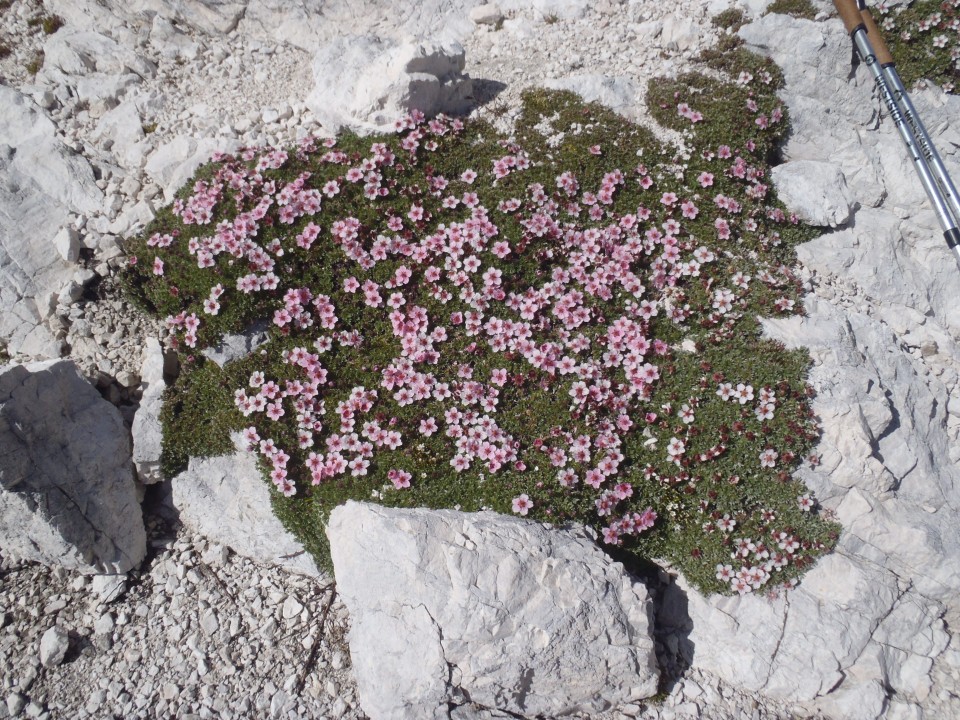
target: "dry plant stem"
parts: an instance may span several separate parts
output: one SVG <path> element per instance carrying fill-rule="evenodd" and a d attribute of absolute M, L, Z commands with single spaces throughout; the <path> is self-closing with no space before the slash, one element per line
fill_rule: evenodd
<path fill-rule="evenodd" d="M 322 613 L 318 629 L 306 661 L 298 672 L 297 679 L 294 689 L 294 694 L 299 695 L 303 689 L 306 678 L 314 666 L 321 642 L 324 636 L 323 632 L 326 620 L 336 596 L 336 587 L 333 582 L 320 590 L 321 593 L 330 590 L 330 594 Z"/>

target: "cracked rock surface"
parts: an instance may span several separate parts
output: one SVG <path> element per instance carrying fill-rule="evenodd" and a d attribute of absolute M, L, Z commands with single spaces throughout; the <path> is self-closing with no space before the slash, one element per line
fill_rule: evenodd
<path fill-rule="evenodd" d="M 650 697 L 657 691 L 658 673 L 651 630 L 652 608 L 645 586 L 634 582 L 587 537 L 492 513 L 392 509 L 350 502 L 333 510 L 328 529 L 338 588 L 351 614 L 350 646 L 363 708 L 374 718 L 449 717 L 450 705 L 472 705 L 527 716 L 556 716 L 573 712 L 596 713 Z"/>

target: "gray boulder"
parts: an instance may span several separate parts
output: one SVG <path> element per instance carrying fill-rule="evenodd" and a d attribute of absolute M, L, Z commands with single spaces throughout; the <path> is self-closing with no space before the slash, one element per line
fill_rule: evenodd
<path fill-rule="evenodd" d="M 232 455 L 207 458 L 191 458 L 188 469 L 172 479 L 172 501 L 181 521 L 196 532 L 217 543 L 228 546 L 239 554 L 265 564 L 279 566 L 304 575 L 322 576 L 312 558 L 303 547 L 281 524 L 272 512 L 269 490 L 261 475 L 254 455 L 247 451 L 239 450 Z"/>
<path fill-rule="evenodd" d="M 139 565 L 146 553 L 146 537 L 132 477 L 129 439 L 118 409 L 104 400 L 71 361 L 52 361 L 27 365 L 10 365 L 0 368 L 0 539 L 5 551 L 13 556 L 50 565 L 57 565 L 87 573 L 123 573 Z"/>
<path fill-rule="evenodd" d="M 45 667 L 56 667 L 62 663 L 69 647 L 69 636 L 67 631 L 57 625 L 51 627 L 42 635 L 40 645 L 40 663 Z"/>
<path fill-rule="evenodd" d="M 351 614 L 350 646 L 362 707 L 373 718 L 448 718 L 456 706 L 469 705 L 518 715 L 555 717 L 576 712 L 596 713 L 650 696 L 656 692 L 658 675 L 651 636 L 651 606 L 644 586 L 633 582 L 618 563 L 613 562 L 582 532 L 554 530 L 534 523 L 490 513 L 468 514 L 454 511 L 400 510 L 350 502 L 334 510 L 327 528 L 339 592 Z"/>

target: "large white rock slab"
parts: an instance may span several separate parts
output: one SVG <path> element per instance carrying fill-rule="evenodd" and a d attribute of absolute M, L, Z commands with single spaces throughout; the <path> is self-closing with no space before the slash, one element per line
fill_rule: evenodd
<path fill-rule="evenodd" d="M 232 455 L 207 458 L 191 458 L 188 469 L 172 479 L 172 501 L 182 523 L 209 539 L 231 548 L 239 554 L 265 564 L 284 567 L 291 571 L 314 576 L 322 575 L 312 558 L 303 547 L 282 525 L 272 512 L 269 492 L 252 453 L 239 450 Z"/>
<path fill-rule="evenodd" d="M 314 57 L 313 68 L 315 87 L 305 102 L 319 122 L 332 131 L 347 127 L 360 131 L 392 131 L 395 121 L 416 108 L 429 116 L 442 112 L 460 114 L 469 109 L 472 81 L 463 72 L 465 61 L 463 46 L 455 42 L 399 42 L 370 35 L 341 37 L 320 48 Z"/>
<path fill-rule="evenodd" d="M 94 72 L 117 75 L 129 72 L 144 78 L 152 78 L 156 73 L 156 66 L 151 62 L 131 49 L 98 32 L 72 29 L 68 26 L 50 36 L 44 45 L 44 68 L 54 68 L 67 75 L 84 75 Z"/>
<path fill-rule="evenodd" d="M 544 526 L 487 512 L 470 514 L 455 511 L 401 510 L 350 502 L 332 511 L 328 530 L 338 590 L 352 616 L 350 647 L 363 709 L 372 718 L 449 718 L 453 706 L 471 704 L 516 715 L 555 717 L 577 711 L 595 713 L 655 694 L 658 678 L 651 634 L 651 606 L 644 586 L 634 582 L 582 532 L 548 529 Z"/>
<path fill-rule="evenodd" d="M 804 222 L 811 225 L 835 227 L 846 224 L 852 216 L 854 204 L 842 171 L 834 164 L 810 160 L 795 160 L 778 165 L 771 170 L 771 177 L 781 201 Z"/>
<path fill-rule="evenodd" d="M 112 29 L 125 23 L 133 23 L 144 18 L 159 17 L 213 35 L 228 33 L 235 30 L 249 3 L 224 0 L 178 0 L 174 2 L 167 0 L 47 0 L 47 7 L 65 20 L 68 28 L 78 27 L 85 30 Z"/>
<path fill-rule="evenodd" d="M 56 128 L 30 98 L 0 83 L 0 245 L 0 341 L 14 357 L 23 355 L 34 358 L 55 358 L 61 355 L 64 343 L 45 324 L 61 288 L 71 280 L 75 269 L 56 248 L 56 237 L 69 225 L 76 214 L 94 215 L 102 207 L 103 195 L 96 185 L 92 169 L 85 159 L 73 153 L 57 139 Z"/>
<path fill-rule="evenodd" d="M 123 573 L 138 566 L 146 553 L 146 537 L 131 471 L 129 438 L 119 411 L 99 395 L 71 361 L 51 361 L 26 365 L 10 365 L 0 368 L 0 541 L 6 553 L 20 558 L 89 573 Z"/>
<path fill-rule="evenodd" d="M 887 710 L 887 687 L 893 687 L 910 702 L 921 704 L 930 685 L 929 668 L 948 643 L 942 617 L 950 624 L 960 618 L 960 480 L 960 474 L 950 458 L 951 441 L 944 422 L 949 399 L 943 387 L 924 379 L 906 356 L 898 352 L 892 332 L 875 319 L 807 297 L 806 316 L 764 322 L 768 334 L 790 347 L 808 347 L 815 363 L 809 380 L 817 392 L 813 407 L 822 423 L 821 464 L 814 470 L 807 468 L 800 474 L 843 526 L 838 548 L 802 578 L 799 588 L 774 600 L 749 596 L 738 598 L 704 597 L 681 583 L 689 616 L 693 664 L 736 686 L 786 700 L 806 702 L 833 718 L 878 718 Z"/>
<path fill-rule="evenodd" d="M 144 167 L 147 174 L 159 185 L 163 188 L 166 201 L 172 201 L 177 191 L 192 177 L 199 167 L 217 151 L 232 152 L 240 144 L 235 140 L 212 138 L 197 138 L 187 135 L 179 135 L 161 145 L 150 153 Z"/>

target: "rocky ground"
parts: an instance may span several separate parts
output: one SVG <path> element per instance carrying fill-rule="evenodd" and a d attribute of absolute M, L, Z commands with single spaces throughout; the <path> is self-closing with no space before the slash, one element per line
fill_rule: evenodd
<path fill-rule="evenodd" d="M 0 572 L 0 674 L 4 704 L 0 702 L 0 717 L 75 718 L 308 718 L 366 718 L 358 705 L 346 635 L 351 621 L 329 578 L 310 578 L 257 564 L 178 526 L 158 492 L 147 501 L 148 557 L 126 584 L 96 587 L 82 575 L 2 558 Z M 624 706 L 615 714 L 593 715 L 601 720 L 711 718 L 793 718 L 792 707 L 742 693 L 708 674 L 688 669 L 678 650 L 678 636 L 657 637 L 658 655 L 666 676 L 662 703 Z"/>
<path fill-rule="evenodd" d="M 159 0 L 130 4 L 13 0 L 0 6 L 0 41 L 12 51 L 0 60 L 1 82 L 33 99 L 52 127 L 48 141 L 77 151 L 93 169 L 83 192 L 97 202 L 63 202 L 64 235 L 43 227 L 71 267 L 48 282 L 57 292 L 46 308 L 38 299 L 0 340 L 0 346 L 17 361 L 44 355 L 45 347 L 71 358 L 130 422 L 140 396 L 140 351 L 147 337 L 164 338 L 162 328 L 123 303 L 116 282 L 124 237 L 139 230 L 212 150 L 265 143 L 283 145 L 311 133 L 330 134 L 307 106 L 315 81 L 310 43 L 366 28 L 445 29 L 463 44 L 480 114 L 507 128 L 523 88 L 544 82 L 602 100 L 646 124 L 642 100 L 648 78 L 681 70 L 717 33 L 708 16 L 731 5 L 723 0 L 672 7 L 650 0 L 623 2 L 503 2 L 501 16 L 470 21 L 466 7 L 442 0 L 422 4 L 422 18 L 408 8 L 334 2 L 294 31 L 270 20 L 285 14 L 269 1 L 243 10 L 243 4 L 179 3 L 175 12 Z M 281 717 L 286 718 L 361 717 L 345 637 L 350 621 L 330 582 L 256 564 L 177 525 L 160 491 L 151 490 L 145 503 L 149 556 L 123 589 L 76 574 L 3 558 L 0 570 L 0 717 Z M 884 223 L 902 235 L 895 255 L 870 257 L 871 243 L 850 230 L 831 232 L 801 255 L 809 291 L 827 307 L 865 318 L 864 324 L 810 311 L 844 325 L 850 347 L 808 329 L 780 328 L 784 336 L 812 347 L 825 399 L 846 407 L 821 406 L 828 419 L 851 418 L 849 407 L 864 407 L 853 426 L 827 422 L 824 455 L 837 454 L 833 476 L 907 478 L 915 465 L 950 485 L 960 425 L 956 344 L 960 322 L 950 304 L 957 288 L 937 251 L 939 236 L 911 186 L 911 169 L 871 155 L 865 162 L 880 177 L 848 176 L 862 206 L 891 217 L 857 216 L 862 233 Z M 688 662 L 680 646 L 685 635 L 669 626 L 657 636 L 660 661 L 668 677 L 662 703 L 621 708 L 621 718 L 778 718 L 819 716 L 812 703 L 781 703 L 744 688 L 738 668 Z M 903 604 L 930 605 L 937 651 L 902 647 L 919 661 L 891 681 L 906 701 L 888 706 L 890 718 L 960 718 L 960 615 L 933 589 L 954 582 L 947 569 L 926 585 L 895 564 Z M 826 485 L 827 472 L 807 480 L 869 546 L 892 552 L 857 524 L 867 514 L 850 500 L 859 489 L 845 495 Z M 874 677 L 875 647 L 864 642 L 843 667 L 850 677 Z M 911 468 L 903 444 L 942 449 L 952 463 L 915 457 Z M 90 33 L 88 54 L 64 50 L 61 32 Z M 926 261 L 934 280 L 919 290 L 889 272 L 895 266 L 914 279 Z M 44 13 L 62 16 L 65 27 L 50 35 L 30 19 Z M 794 159 L 811 154 L 801 131 L 792 142 Z M 937 127 L 938 137 L 956 147 L 957 130 Z M 768 2 L 749 0 L 736 4 L 757 15 Z M 880 116 L 866 110 L 861 125 L 876 130 Z M 859 716 L 842 704 L 832 707 L 833 718 Z M 916 501 L 931 513 L 941 505 L 925 496 Z M 881 487 L 880 499 L 896 498 L 896 487 Z M 749 605 L 730 615 L 747 621 Z M 882 652 L 898 645 L 887 633 Z M 280 31 L 289 31 L 290 44 L 276 40 Z M 943 422 L 923 424 L 925 411 Z M 700 657 L 710 657 L 708 643 L 701 642 Z M 935 109 L 940 97 L 921 99 Z M 829 3 L 818 2 L 823 22 Z"/>

